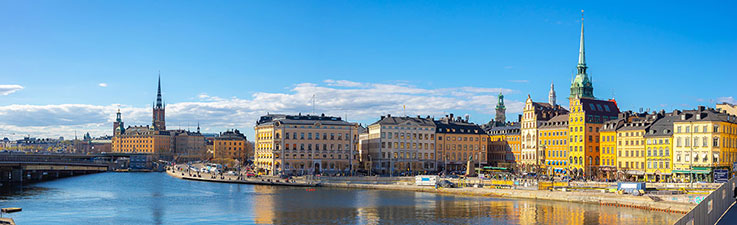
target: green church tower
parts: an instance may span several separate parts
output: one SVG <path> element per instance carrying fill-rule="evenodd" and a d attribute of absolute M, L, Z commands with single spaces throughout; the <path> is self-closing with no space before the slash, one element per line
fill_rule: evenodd
<path fill-rule="evenodd" d="M 586 72 L 587 68 L 585 60 L 584 37 L 584 31 L 583 14 L 582 16 L 580 44 L 579 56 L 577 68 L 577 73 L 571 85 L 570 98 L 594 98 L 593 91 L 593 85 Z"/>

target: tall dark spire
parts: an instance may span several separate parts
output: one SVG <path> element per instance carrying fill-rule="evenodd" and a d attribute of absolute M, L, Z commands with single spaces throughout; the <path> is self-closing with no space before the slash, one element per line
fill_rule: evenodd
<path fill-rule="evenodd" d="M 162 102 L 161 85 L 160 72 L 159 70 L 158 83 L 157 95 L 156 106 L 158 108 L 162 108 L 163 106 Z"/>

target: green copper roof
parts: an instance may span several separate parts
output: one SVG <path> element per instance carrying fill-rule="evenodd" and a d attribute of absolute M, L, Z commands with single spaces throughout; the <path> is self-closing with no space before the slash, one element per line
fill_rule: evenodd
<path fill-rule="evenodd" d="M 498 96 L 498 103 L 496 107 L 496 109 L 504 109 L 506 108 L 504 104 L 504 99 L 503 101 L 504 97 L 503 94 L 500 92 Z"/>

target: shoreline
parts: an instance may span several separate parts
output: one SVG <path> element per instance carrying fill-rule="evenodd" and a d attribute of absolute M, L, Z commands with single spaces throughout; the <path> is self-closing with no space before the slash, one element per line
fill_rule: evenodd
<path fill-rule="evenodd" d="M 654 211 L 685 214 L 691 211 L 697 204 L 669 201 L 663 201 L 659 196 L 643 196 L 619 195 L 610 193 L 582 192 L 545 191 L 537 190 L 499 189 L 465 187 L 459 188 L 439 188 L 437 189 L 433 186 L 423 186 L 396 184 L 358 184 L 331 182 L 312 183 L 310 184 L 301 182 L 293 183 L 240 180 L 231 180 L 215 179 L 195 177 L 185 177 L 167 170 L 166 173 L 173 177 L 185 180 L 211 182 L 262 185 L 304 187 L 323 187 L 357 189 L 389 190 L 398 191 L 407 191 L 457 195 L 487 197 L 514 199 L 521 199 L 544 200 L 564 202 L 582 203 L 634 208 Z"/>

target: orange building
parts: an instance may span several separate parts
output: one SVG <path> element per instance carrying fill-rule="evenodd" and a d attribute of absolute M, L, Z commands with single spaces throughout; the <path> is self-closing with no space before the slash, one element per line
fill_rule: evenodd
<path fill-rule="evenodd" d="M 240 131 L 236 129 L 237 130 L 222 132 L 218 137 L 214 138 L 213 143 L 213 158 L 225 158 L 238 160 L 243 163 L 247 158 L 246 149 L 246 138 L 244 134 L 240 133 Z"/>
<path fill-rule="evenodd" d="M 166 131 L 156 131 L 151 129 L 147 126 L 135 126 L 133 127 L 129 127 L 125 129 L 125 133 L 117 135 L 112 138 L 112 151 L 119 153 L 141 153 L 164 154 L 170 153 L 172 142 L 171 135 Z"/>

